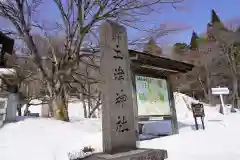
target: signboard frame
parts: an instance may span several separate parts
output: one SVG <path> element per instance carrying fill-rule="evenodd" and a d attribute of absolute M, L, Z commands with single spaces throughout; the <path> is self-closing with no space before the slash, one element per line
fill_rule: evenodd
<path fill-rule="evenodd" d="M 169 76 L 161 75 L 157 75 L 145 73 L 137 72 L 132 72 L 132 78 L 134 99 L 134 104 L 136 111 L 135 109 L 136 116 L 139 121 L 145 121 L 150 119 L 151 118 L 158 117 L 156 118 L 162 117 L 164 121 L 165 120 L 170 120 L 171 122 L 172 130 L 172 134 L 177 134 L 179 133 L 178 129 L 178 125 L 176 111 L 174 98 L 173 91 L 171 83 L 171 80 Z M 137 76 L 142 76 L 154 78 L 158 79 L 162 79 L 166 80 L 167 86 L 169 103 L 170 111 L 171 114 L 167 115 L 148 115 L 142 116 L 144 115 L 139 116 L 138 113 L 137 93 L 136 88 L 136 82 L 135 77 Z"/>
<path fill-rule="evenodd" d="M 151 78 L 159 80 L 164 80 L 166 83 L 167 96 L 168 100 L 169 110 L 169 114 L 150 114 L 142 115 L 144 114 L 140 115 L 138 114 L 139 117 L 162 117 L 172 115 L 173 110 L 172 112 L 171 100 L 171 96 L 170 91 L 171 93 L 169 85 L 168 78 L 164 77 L 160 77 L 159 75 L 159 77 L 151 76 L 143 74 L 135 74 L 134 79 L 135 83 L 134 81 L 135 87 L 134 85 L 136 97 L 136 104 L 139 111 L 139 109 L 137 95 L 138 94 L 137 91 L 138 93 L 137 88 L 137 79 L 136 81 L 137 76 L 145 77 L 147 78 Z M 160 105 L 159 107 L 161 107 Z"/>

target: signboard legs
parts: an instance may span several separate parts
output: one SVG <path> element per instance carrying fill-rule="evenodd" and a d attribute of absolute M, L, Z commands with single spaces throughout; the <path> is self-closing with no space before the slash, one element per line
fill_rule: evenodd
<path fill-rule="evenodd" d="M 202 128 L 204 131 L 205 129 L 204 118 L 203 117 L 199 117 L 201 118 Z M 199 129 L 197 121 L 197 117 L 194 117 L 196 130 L 200 130 Z"/>
<path fill-rule="evenodd" d="M 198 127 L 197 119 L 198 118 L 194 117 L 196 129 L 196 130 L 200 129 Z"/>
<path fill-rule="evenodd" d="M 201 117 L 202 126 L 205 131 L 205 126 L 203 117 Z"/>
<path fill-rule="evenodd" d="M 173 132 L 171 133 L 175 134 L 178 134 L 179 132 L 177 117 L 176 109 L 175 106 L 175 102 L 174 98 L 173 91 L 171 83 L 171 77 L 169 76 L 167 80 L 169 81 L 167 82 L 169 91 L 168 90 L 169 96 L 170 105 L 172 112 L 172 128 Z"/>

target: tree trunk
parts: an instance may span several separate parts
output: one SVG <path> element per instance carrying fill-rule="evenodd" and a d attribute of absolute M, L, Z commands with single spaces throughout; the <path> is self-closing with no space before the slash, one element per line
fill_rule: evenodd
<path fill-rule="evenodd" d="M 208 100 L 209 104 L 213 104 L 212 95 L 211 91 L 211 87 L 209 85 L 208 90 Z"/>
<path fill-rule="evenodd" d="M 97 116 L 95 112 L 100 106 L 101 105 L 100 101 L 96 101 L 98 102 L 96 103 L 94 108 L 89 112 L 88 118 L 97 118 Z"/>
<path fill-rule="evenodd" d="M 236 95 L 233 97 L 232 103 L 231 112 L 234 113 L 236 112 L 235 108 L 238 108 L 238 99 Z"/>
<path fill-rule="evenodd" d="M 198 76 L 198 80 L 200 84 L 202 90 L 204 94 L 204 100 L 205 98 L 205 101 L 208 96 L 208 91 L 206 89 L 206 87 L 205 87 L 203 82 L 202 81 L 201 77 L 199 76 L 200 74 L 199 72 L 197 78 Z M 198 100 L 200 100 L 199 98 Z"/>
<path fill-rule="evenodd" d="M 238 108 L 238 100 L 239 96 L 238 91 L 238 85 L 237 70 L 237 63 L 235 58 L 237 57 L 234 56 L 234 52 L 232 51 L 232 47 L 231 50 L 230 48 L 231 54 L 227 54 L 229 62 L 231 68 L 233 84 L 233 96 L 232 107 L 231 111 L 235 110 L 234 109 L 234 108 Z"/>
<path fill-rule="evenodd" d="M 28 102 L 26 105 L 26 107 L 24 111 L 24 116 L 29 116 L 30 110 L 29 112 L 29 108 L 30 106 Z"/>
<path fill-rule="evenodd" d="M 84 118 L 88 118 L 88 113 L 86 104 L 84 100 L 82 101 L 83 105 L 84 113 Z"/>
<path fill-rule="evenodd" d="M 21 109 L 21 105 L 19 103 L 17 109 L 18 116 L 22 116 Z"/>
<path fill-rule="evenodd" d="M 53 117 L 53 108 L 52 104 L 53 104 L 51 100 L 48 100 L 49 111 L 48 115 L 49 117 Z"/>
<path fill-rule="evenodd" d="M 91 87 L 87 79 L 87 84 L 86 82 L 88 94 L 87 98 L 88 106 L 88 114 L 89 112 L 88 118 L 92 118 L 90 117 L 89 116 L 92 109 L 92 104 L 91 91 Z M 88 74 L 87 73 L 87 75 L 88 75 Z"/>
<path fill-rule="evenodd" d="M 84 118 L 88 118 L 87 106 L 86 105 L 85 101 L 85 97 L 83 93 L 84 91 L 82 87 L 81 88 L 80 93 L 81 91 L 80 96 L 80 101 L 82 102 L 84 113 Z"/>
<path fill-rule="evenodd" d="M 207 96 L 208 102 L 209 104 L 213 104 L 212 96 L 211 85 L 211 81 L 209 75 L 208 73 L 206 79 L 207 77 Z"/>
<path fill-rule="evenodd" d="M 88 113 L 90 113 L 92 108 L 90 96 L 87 97 L 88 107 Z M 92 118 L 90 117 L 88 116 L 88 118 Z"/>
<path fill-rule="evenodd" d="M 235 110 L 234 109 L 234 108 L 238 108 L 238 96 L 239 98 L 238 91 L 238 80 L 236 75 L 233 75 L 233 97 L 232 106 L 232 110 L 231 111 Z"/>
<path fill-rule="evenodd" d="M 53 116 L 55 119 L 65 121 L 69 121 L 68 110 L 68 106 L 67 101 L 65 97 L 65 95 L 62 95 L 65 93 L 60 93 L 60 95 L 57 95 L 53 98 L 52 102 L 53 112 Z"/>
<path fill-rule="evenodd" d="M 208 94 L 207 92 L 208 98 L 207 96 L 208 100 L 208 103 L 211 104 L 212 104 L 212 100 L 211 85 L 211 76 L 207 63 L 205 63 L 206 78 L 207 86 Z"/>

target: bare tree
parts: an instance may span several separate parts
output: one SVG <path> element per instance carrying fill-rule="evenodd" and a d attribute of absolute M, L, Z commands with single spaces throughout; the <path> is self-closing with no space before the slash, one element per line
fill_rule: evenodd
<path fill-rule="evenodd" d="M 28 111 L 28 106 L 32 105 L 30 103 L 32 99 L 40 99 L 44 98 L 44 93 L 47 90 L 43 91 L 43 88 L 44 90 L 43 84 L 40 78 L 39 79 L 38 69 L 32 61 L 31 57 L 27 56 L 19 55 L 14 54 L 12 55 L 8 55 L 7 60 L 7 68 L 11 68 L 8 70 L 14 70 L 14 72 L 10 77 L 6 75 L 1 76 L 2 81 L 4 82 L 2 86 L 4 90 L 8 90 L 12 88 L 15 89 L 9 92 L 14 92 L 18 93 L 20 103 L 18 107 L 18 113 L 21 117 L 21 109 L 23 105 L 27 105 L 25 113 L 26 112 Z"/>
<path fill-rule="evenodd" d="M 33 38 L 34 29 L 36 28 L 42 32 L 45 36 L 49 37 L 50 34 L 43 23 L 35 21 L 34 16 L 37 10 L 44 2 L 41 0 L 14 0 L 10 1 L 0 2 L 0 16 L 10 22 L 16 29 L 8 32 L 11 33 L 15 33 L 20 40 L 20 41 L 25 43 L 29 51 L 29 53 L 33 58 L 34 65 L 38 68 L 40 80 L 47 86 L 47 91 L 51 101 L 51 106 L 53 110 L 53 115 L 56 119 L 68 121 L 68 108 L 67 104 L 69 97 L 70 85 L 73 80 L 72 76 L 79 67 L 79 65 L 85 57 L 92 57 L 95 55 L 82 52 L 82 48 L 88 46 L 90 49 L 98 44 L 98 36 L 96 30 L 102 21 L 108 19 L 115 20 L 127 26 L 137 28 L 142 31 L 147 30 L 151 30 L 138 25 L 141 20 L 155 10 L 158 5 L 169 4 L 173 6 L 177 3 L 181 2 L 183 0 L 154 0 L 150 1 L 126 0 L 103 0 L 99 1 L 91 0 L 70 0 L 66 1 L 62 0 L 51 0 L 57 8 L 57 10 L 60 14 L 61 20 L 58 24 L 58 29 L 62 31 L 64 44 L 60 50 L 52 45 L 52 44 L 48 37 L 49 53 L 44 61 L 41 52 Z M 85 87 L 90 85 L 82 85 L 89 82 L 82 79 L 78 82 L 83 88 L 81 92 L 84 94 L 88 93 Z M 85 43 L 89 36 L 97 39 L 91 44 Z M 51 62 L 49 66 L 45 66 L 46 60 Z M 85 75 L 85 79 L 90 79 Z"/>
<path fill-rule="evenodd" d="M 238 80 L 239 70 L 238 70 L 240 62 L 239 59 L 240 46 L 238 45 L 240 44 L 239 33 L 237 32 L 235 32 L 225 28 L 225 27 L 220 24 L 214 24 L 211 29 L 211 33 L 212 33 L 216 40 L 216 42 L 219 47 L 221 51 L 225 56 L 227 60 L 229 65 L 228 66 L 230 70 L 232 81 L 232 87 L 233 91 L 232 96 L 233 102 L 233 106 L 237 107 L 238 106 L 237 101 L 239 99 L 238 86 Z"/>

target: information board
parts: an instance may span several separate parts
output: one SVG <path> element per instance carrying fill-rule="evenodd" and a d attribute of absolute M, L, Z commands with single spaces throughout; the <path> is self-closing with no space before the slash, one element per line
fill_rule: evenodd
<path fill-rule="evenodd" d="M 192 104 L 192 108 L 193 114 L 195 117 L 204 117 L 205 116 L 203 104 L 199 104 L 201 103 L 197 104 Z"/>
<path fill-rule="evenodd" d="M 169 95 L 168 91 L 167 82 L 165 79 L 161 79 L 149 77 L 141 76 L 136 76 L 135 78 L 136 82 L 136 86 L 138 110 L 138 115 L 170 115 L 171 113 L 170 105 L 169 100 Z"/>

